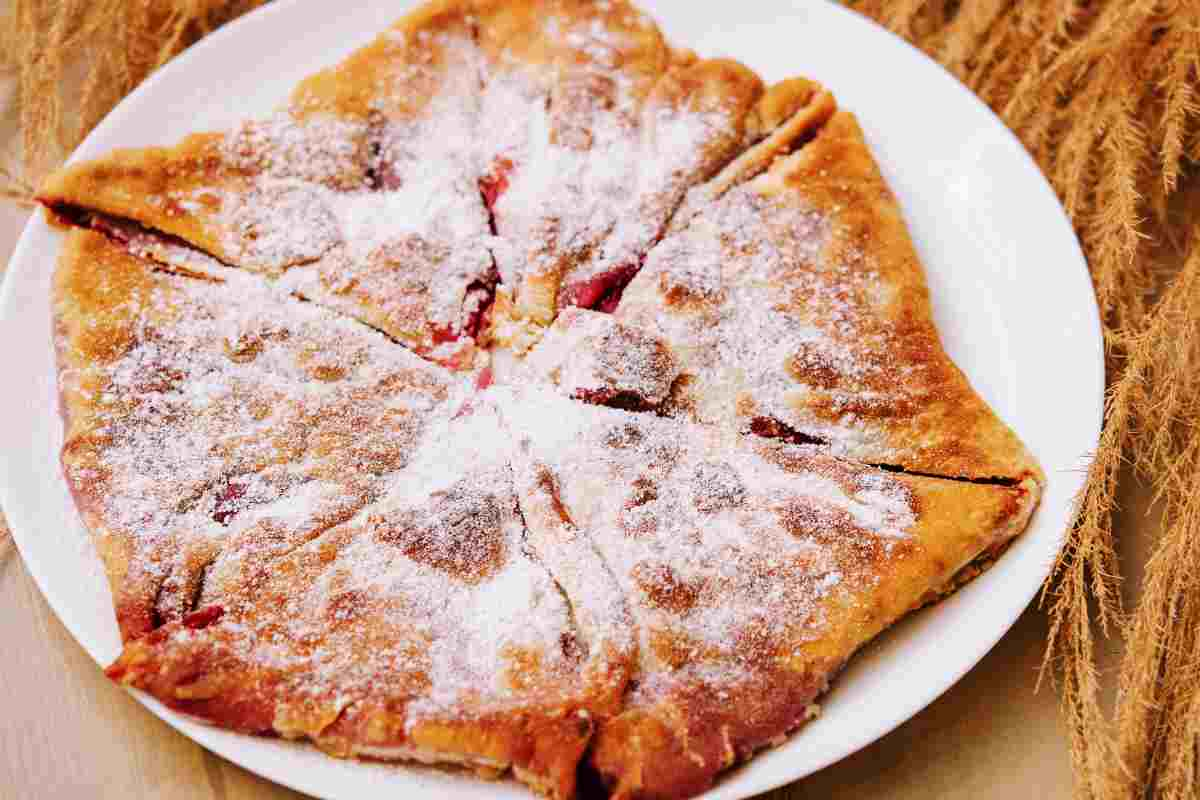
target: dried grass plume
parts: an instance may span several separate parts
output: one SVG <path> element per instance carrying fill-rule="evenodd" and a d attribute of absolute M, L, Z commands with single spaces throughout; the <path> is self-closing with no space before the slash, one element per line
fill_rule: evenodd
<path fill-rule="evenodd" d="M 0 77 L 12 83 L 12 113 L 18 114 L 21 137 L 14 152 L 0 154 L 0 198 L 30 203 L 35 185 L 61 162 L 113 106 L 156 69 L 194 41 L 225 22 L 260 4 L 265 0 L 10 0 L 0 22 Z"/>
<path fill-rule="evenodd" d="M 1177 0 L 865 0 L 851 4 L 926 50 L 989 103 L 1019 135 L 1052 182 L 1071 217 L 1087 254 L 1104 325 L 1110 367 L 1104 431 L 1077 505 L 1078 516 L 1044 597 L 1052 617 L 1047 663 L 1059 680 L 1080 798 L 1191 798 L 1200 795 L 1197 750 L 1200 743 L 1200 220 L 1182 190 L 1193 162 L 1200 154 L 1200 3 Z M 1136 478 L 1150 485 L 1165 508 L 1165 525 L 1153 547 L 1137 607 L 1127 612 L 1120 606 L 1120 574 L 1112 522 L 1118 477 L 1129 462 Z M 1097 635 L 1122 635 L 1125 644 L 1115 709 L 1103 708 L 1096 659 Z M 1182 262 L 1175 274 L 1162 274 L 1159 263 Z"/>

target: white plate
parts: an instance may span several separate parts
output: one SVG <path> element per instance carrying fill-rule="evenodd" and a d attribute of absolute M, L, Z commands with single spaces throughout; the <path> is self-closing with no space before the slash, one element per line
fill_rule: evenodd
<path fill-rule="evenodd" d="M 1049 484 L 1031 527 L 990 571 L 944 602 L 903 622 L 855 659 L 823 703 L 824 715 L 784 744 L 726 777 L 708 798 L 744 798 L 812 773 L 877 739 L 937 698 L 981 658 L 1016 619 L 1041 585 L 1060 546 L 1085 459 L 1097 443 L 1102 409 L 1103 359 L 1097 312 L 1082 253 L 1054 194 L 1017 141 L 973 95 L 915 49 L 840 6 L 818 2 L 695 3 L 690 0 L 645 2 L 672 39 L 706 54 L 737 57 L 771 80 L 799 73 L 823 81 L 859 118 L 885 174 L 898 195 L 926 266 L 938 324 L 949 351 L 981 393 L 1031 448 L 1047 472 Z M 65 625 L 100 665 L 116 657 L 119 641 L 103 574 L 60 475 L 58 453 L 61 442 L 50 331 L 49 285 L 61 238 L 36 214 L 19 241 L 0 303 L 0 341 L 5 342 L 6 389 L 0 394 L 0 500 L 30 572 Z M 112 112 L 76 152 L 75 159 L 93 158 L 115 147 L 170 143 L 191 131 L 226 126 L 276 106 L 296 81 L 368 41 L 412 3 L 339 0 L 335 15 L 327 4 L 283 0 L 221 29 L 155 75 Z M 320 797 L 488 798 L 529 796 L 514 783 L 488 784 L 463 776 L 418 768 L 336 761 L 306 746 L 234 734 L 195 723 L 140 695 L 148 708 L 204 746 L 264 776 Z"/>

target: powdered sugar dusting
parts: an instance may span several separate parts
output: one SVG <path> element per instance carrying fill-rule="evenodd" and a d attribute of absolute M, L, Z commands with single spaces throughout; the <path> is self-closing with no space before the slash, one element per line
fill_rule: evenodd
<path fill-rule="evenodd" d="M 221 622 L 238 657 L 257 665 L 289 671 L 299 693 L 326 694 L 333 688 L 348 699 L 351 717 L 357 701 L 365 707 L 385 701 L 410 725 L 425 718 L 457 718 L 530 703 L 530 692 L 546 698 L 578 669 L 560 643 L 570 627 L 568 608 L 546 572 L 523 554 L 524 531 L 513 494 L 507 447 L 493 413 L 481 408 L 454 421 L 442 420 L 402 473 L 389 480 L 381 498 L 353 519 L 281 560 L 267 559 L 266 566 L 286 573 L 287 562 L 304 572 L 302 581 L 279 580 L 289 599 L 281 614 L 265 604 L 260 585 L 246 581 L 247 562 L 264 559 L 262 549 L 234 550 L 217 561 L 212 588 L 204 600 L 228 608 Z M 264 650 L 261 640 L 282 624 L 288 632 Z M 361 644 L 367 638 L 375 645 L 364 654 Z"/>
<path fill-rule="evenodd" d="M 551 64 L 530 66 L 521 60 L 502 56 L 488 74 L 482 98 L 482 118 L 498 122 L 486 140 L 492 163 L 506 164 L 506 185 L 492 206 L 497 232 L 505 244 L 495 251 L 504 282 L 513 288 L 521 311 L 545 323 L 558 305 L 595 305 L 606 292 L 634 272 L 688 188 L 716 169 L 723 159 L 720 144 L 735 137 L 735 121 L 720 111 L 694 111 L 681 102 L 656 95 L 645 76 L 618 65 L 638 46 L 594 17 L 580 26 L 551 15 L 544 22 L 546 34 L 562 40 Z"/>
<path fill-rule="evenodd" d="M 708 423 L 767 417 L 830 443 L 835 452 L 857 456 L 865 446 L 880 455 L 887 452 L 879 430 L 859 417 L 867 403 L 894 404 L 901 389 L 895 380 L 903 365 L 887 360 L 891 332 L 880 329 L 873 306 L 880 305 L 881 279 L 867 265 L 825 256 L 833 233 L 828 218 L 797 203 L 764 196 L 753 182 L 733 189 L 651 251 L 644 269 L 627 290 L 617 318 L 659 332 L 679 353 L 685 373 L 696 377 L 689 387 L 687 412 Z M 808 410 L 814 404 L 827 411 L 819 415 Z"/>
<path fill-rule="evenodd" d="M 774 660 L 826 632 L 823 599 L 835 592 L 854 592 L 873 584 L 886 560 L 899 553 L 892 543 L 907 540 L 915 516 L 907 489 L 896 480 L 806 449 L 645 415 L 579 405 L 539 389 L 513 394 L 503 415 L 526 454 L 527 469 L 547 469 L 554 483 L 541 482 L 541 492 L 553 492 L 570 523 L 589 534 L 618 581 L 638 623 L 643 676 L 700 664 L 735 676 L 770 667 Z M 548 503 L 529 490 L 522 494 L 522 504 Z"/>
<path fill-rule="evenodd" d="M 570 307 L 561 312 L 538 345 L 527 357 L 526 363 L 533 379 L 556 385 L 562 394 L 583 401 L 637 410 L 657 407 L 664 402 L 679 371 L 672 353 L 664 343 L 646 334 L 643 330 L 622 324 L 609 315 Z"/>
<path fill-rule="evenodd" d="M 69 479 L 100 501 L 96 513 L 108 529 L 133 537 L 135 568 L 162 577 L 181 569 L 195 571 L 204 565 L 170 563 L 173 556 L 185 557 L 194 541 L 219 542 L 269 515 L 279 525 L 310 525 L 320 517 L 341 515 L 366 504 L 379 492 L 379 478 L 402 467 L 431 416 L 452 414 L 460 390 L 439 371 L 362 327 L 276 293 L 237 271 L 223 270 L 222 284 L 158 274 L 151 295 L 129 310 L 132 342 L 120 359 L 89 367 L 89 384 L 100 388 L 92 401 L 91 424 L 78 445 L 95 458 L 65 459 Z M 164 619 L 187 609 L 158 609 Z M 98 439 L 104 443 L 97 451 L 84 444 Z"/>
<path fill-rule="evenodd" d="M 445 94 L 414 117 L 390 118 L 382 114 L 368 127 L 328 128 L 282 115 L 273 118 L 267 135 L 236 134 L 230 145 L 239 160 L 262 160 L 270 166 L 248 190 L 239 187 L 221 194 L 221 225 L 226 231 L 224 249 L 235 262 L 258 266 L 270 274 L 281 275 L 282 287 L 361 319 L 442 363 L 471 364 L 470 343 L 480 310 L 474 287 L 488 294 L 495 281 L 488 216 L 477 191 L 473 158 L 457 149 L 474 147 L 475 114 L 470 107 L 470 95 Z M 373 149 L 376 155 L 360 159 L 358 185 L 319 180 L 325 170 L 316 158 L 311 171 L 298 177 L 287 167 L 295 156 L 326 142 L 336 151 Z"/>
<path fill-rule="evenodd" d="M 214 259 L 173 238 L 109 218 L 91 222 L 144 264 L 150 288 L 103 312 L 122 321 L 124 338 L 76 375 L 63 374 L 83 412 L 63 453 L 68 479 L 106 546 L 119 539 L 118 604 L 141 603 L 145 625 L 127 628 L 126 675 L 171 703 L 243 729 L 314 739 L 331 752 L 528 769 L 531 730 L 565 731 L 568 773 L 594 731 L 618 714 L 703 689 L 723 701 L 735 692 L 817 692 L 831 665 L 811 659 L 806 647 L 830 634 L 896 564 L 917 550 L 918 504 L 904 479 L 835 455 L 887 449 L 867 417 L 878 407 L 897 408 L 895 333 L 870 320 L 891 298 L 874 265 L 841 240 L 830 216 L 778 196 L 765 175 L 735 187 L 663 234 L 682 199 L 744 146 L 735 103 L 712 102 L 682 54 L 667 52 L 648 18 L 604 0 L 579 11 L 569 4 L 498 42 L 473 18 L 390 32 L 367 107 L 345 118 L 299 106 L 219 136 L 205 179 L 147 201 L 198 221 Z M 482 365 L 500 308 L 540 342 L 523 362 L 509 352 L 471 378 L 454 372 Z M 745 435 L 765 427 L 823 447 Z M 722 729 L 730 759 L 744 747 Z"/>

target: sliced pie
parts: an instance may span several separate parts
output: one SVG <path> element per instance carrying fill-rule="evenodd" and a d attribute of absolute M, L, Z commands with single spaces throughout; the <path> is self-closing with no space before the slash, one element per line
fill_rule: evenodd
<path fill-rule="evenodd" d="M 193 135 L 174 147 L 121 151 L 53 175 L 40 196 L 60 221 L 73 223 L 53 285 L 67 482 L 107 569 L 124 649 L 108 673 L 180 710 L 236 730 L 311 740 L 332 755 L 462 764 L 491 776 L 507 771 L 556 799 L 574 796 L 577 767 L 598 776 L 616 798 L 685 798 L 707 789 L 723 769 L 780 740 L 817 712 L 815 700 L 856 650 L 908 611 L 936 598 L 1024 529 L 1045 480 L 1036 462 L 946 355 L 933 322 L 924 276 L 901 216 L 855 121 L 818 84 L 795 78 L 767 87 L 744 66 L 671 48 L 653 23 L 623 0 L 434 0 L 337 65 L 302 81 L 280 112 L 227 133 Z"/>
<path fill-rule="evenodd" d="M 944 351 L 932 317 L 923 271 L 895 200 L 881 176 L 852 114 L 839 111 L 797 150 L 772 162 L 767 170 L 687 209 L 689 213 L 649 255 L 644 269 L 626 290 L 616 318 L 660 335 L 680 361 L 682 373 L 672 412 L 710 423 L 735 424 L 758 433 L 825 445 L 833 453 L 867 463 L 894 466 L 918 473 L 1012 482 L 1042 476 L 1039 467 L 1013 432 L 986 405 Z"/>
<path fill-rule="evenodd" d="M 500 340 L 524 348 L 562 305 L 611 308 L 689 190 L 713 177 L 750 142 L 793 138 L 810 121 L 832 113 L 832 98 L 807 80 L 786 81 L 765 92 L 759 78 L 735 61 L 706 60 L 669 48 L 652 22 L 621 0 L 603 4 L 576 0 L 505 3 L 464 0 L 431 4 L 410 14 L 372 44 L 298 86 L 286 107 L 267 120 L 246 123 L 234 132 L 193 135 L 174 147 L 122 151 L 60 171 L 43 188 L 39 199 L 62 215 L 109 230 L 131 222 L 150 232 L 176 237 L 225 263 L 265 273 L 300 295 L 357 317 L 424 354 L 451 366 L 470 366 L 498 281 L 504 278 L 495 333 Z"/>
<path fill-rule="evenodd" d="M 542 793 L 561 799 L 573 796 L 577 765 L 591 740 L 596 720 L 611 717 L 619 704 L 632 664 L 631 626 L 621 597 L 592 549 L 526 534 L 513 489 L 508 443 L 488 402 L 481 402 L 431 435 L 402 470 L 386 476 L 383 495 L 349 520 L 318 535 L 275 542 L 249 530 L 230 539 L 211 566 L 192 613 L 128 644 L 107 674 L 121 682 L 147 690 L 171 707 L 234 729 L 310 739 L 332 755 L 462 764 L 490 777 L 509 771 Z"/>
<path fill-rule="evenodd" d="M 618 716 L 601 719 L 589 760 L 617 798 L 687 797 L 706 790 L 719 772 L 782 738 L 817 712 L 814 701 L 855 651 L 904 614 L 952 588 L 954 576 L 977 557 L 996 553 L 1025 527 L 1040 490 L 1031 478 L 1011 488 L 898 474 L 838 459 L 817 448 L 738 434 L 731 430 L 581 404 L 542 389 L 516 393 L 503 414 L 518 443 L 520 502 L 527 525 L 539 534 L 590 538 L 620 585 L 637 626 L 638 665 Z"/>
<path fill-rule="evenodd" d="M 363 320 L 424 355 L 454 366 L 472 366 L 474 344 L 497 277 L 489 244 L 488 215 L 476 184 L 478 171 L 460 149 L 471 146 L 475 135 L 479 62 L 464 10 L 447 5 L 415 12 L 343 64 L 302 82 L 286 108 L 266 120 L 248 122 L 232 132 L 193 135 L 174 147 L 119 151 L 57 172 L 41 189 L 40 199 L 59 214 L 104 228 L 125 227 L 151 243 L 162 234 L 189 244 L 227 264 L 273 276 L 285 289 Z"/>
<path fill-rule="evenodd" d="M 484 187 L 500 241 L 495 250 L 503 281 L 500 312 L 540 327 L 551 322 L 557 309 L 572 305 L 610 310 L 689 190 L 711 178 L 749 143 L 759 140 L 804 108 L 832 111 L 832 99 L 809 81 L 787 81 L 766 92 L 757 76 L 735 61 L 697 59 L 693 53 L 670 48 L 653 22 L 622 0 L 608 3 L 560 0 L 553 2 L 483 3 L 480 14 L 480 45 L 488 58 L 482 113 L 494 153 Z M 500 339 L 521 344 L 520 332 L 504 326 L 500 315 Z"/>
<path fill-rule="evenodd" d="M 312 536 L 350 517 L 380 493 L 382 479 L 402 468 L 431 418 L 455 414 L 464 388 L 447 373 L 358 324 L 264 287 L 251 277 L 229 269 L 219 281 L 166 274 L 91 230 L 73 230 L 68 235 L 55 280 L 55 321 L 64 432 L 63 465 L 68 483 L 106 565 L 122 637 L 127 641 L 187 615 L 194 607 L 205 571 L 226 540 L 252 528 L 267 536 Z"/>

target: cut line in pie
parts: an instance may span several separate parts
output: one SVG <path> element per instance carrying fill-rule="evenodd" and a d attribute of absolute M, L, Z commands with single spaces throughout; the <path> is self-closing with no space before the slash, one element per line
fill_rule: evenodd
<path fill-rule="evenodd" d="M 274 116 L 163 148 L 120 151 L 51 176 L 39 198 L 69 232 L 55 276 L 54 301 L 66 480 L 106 567 L 124 650 L 107 673 L 181 711 L 242 732 L 308 739 L 331 755 L 460 765 L 492 778 L 508 772 L 546 796 L 574 797 L 581 772 L 616 798 L 686 798 L 704 791 L 729 767 L 782 740 L 815 714 L 820 694 L 855 651 L 901 616 L 957 587 L 1025 528 L 1045 480 L 1034 459 L 942 350 L 923 273 L 900 214 L 853 117 L 816 83 L 798 78 L 767 87 L 746 67 L 672 48 L 649 19 L 623 1 L 450 0 L 426 4 L 345 61 L 304 81 Z"/>

